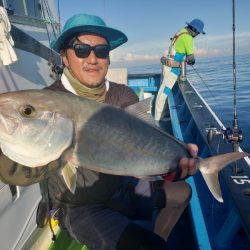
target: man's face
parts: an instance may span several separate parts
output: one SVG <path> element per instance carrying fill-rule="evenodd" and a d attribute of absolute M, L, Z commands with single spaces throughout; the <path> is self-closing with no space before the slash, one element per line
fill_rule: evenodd
<path fill-rule="evenodd" d="M 62 57 L 64 65 L 67 66 L 72 75 L 77 79 L 83 84 L 89 87 L 97 86 L 102 83 L 107 73 L 109 64 L 109 57 L 105 58 L 97 58 L 93 50 L 90 53 L 86 58 L 81 58 L 77 57 L 73 48 L 68 48 L 65 53 L 62 53 Z M 74 43 L 82 43 L 87 44 L 91 46 L 99 45 L 108 44 L 105 38 L 94 34 L 80 34 L 77 41 Z"/>

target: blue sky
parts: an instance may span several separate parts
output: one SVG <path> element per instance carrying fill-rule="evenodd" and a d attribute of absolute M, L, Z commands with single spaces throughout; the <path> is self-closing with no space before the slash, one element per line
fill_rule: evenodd
<path fill-rule="evenodd" d="M 69 0 L 60 0 L 60 7 L 62 25 L 71 15 L 81 13 L 94 14 L 102 17 L 108 26 L 121 30 L 128 36 L 128 42 L 111 52 L 111 66 L 127 66 L 158 63 L 160 58 L 168 48 L 171 36 L 180 29 L 184 27 L 186 22 L 190 22 L 193 18 L 198 18 L 204 21 L 206 35 L 200 35 L 194 39 L 195 51 L 196 58 L 203 57 L 210 57 L 228 55 L 232 55 L 233 40 L 232 29 L 232 0 L 180 0 L 176 1 L 164 0 Z M 236 54 L 250 53 L 250 19 L 249 15 L 250 9 L 250 0 L 235 0 Z"/>

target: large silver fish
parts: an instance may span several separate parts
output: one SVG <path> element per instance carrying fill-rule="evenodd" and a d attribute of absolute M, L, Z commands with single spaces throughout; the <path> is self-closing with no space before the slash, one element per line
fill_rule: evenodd
<path fill-rule="evenodd" d="M 117 175 L 126 175 L 141 178 L 147 176 L 156 176 L 168 173 L 178 168 L 178 164 L 181 157 L 190 157 L 186 144 L 129 113 L 119 108 L 78 97 L 69 93 L 47 90 L 26 90 L 0 94 L 0 145 L 3 153 L 12 160 L 29 167 L 35 167 L 42 166 L 59 158 L 63 161 L 61 170 L 65 181 L 71 192 L 75 191 L 77 167 L 82 167 L 99 172 Z M 218 180 L 218 172 L 224 167 L 230 163 L 248 155 L 242 152 L 235 152 L 208 158 L 203 160 L 197 158 L 197 166 L 201 172 L 211 192 L 218 201 L 223 201 Z"/>

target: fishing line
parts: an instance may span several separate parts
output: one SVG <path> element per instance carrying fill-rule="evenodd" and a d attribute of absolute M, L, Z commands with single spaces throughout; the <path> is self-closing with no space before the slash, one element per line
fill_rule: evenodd
<path fill-rule="evenodd" d="M 198 72 L 194 67 L 195 66 L 191 65 L 192 68 L 196 74 L 200 79 L 203 84 L 207 89 L 212 97 L 215 103 L 219 103 L 219 100 L 218 99 L 213 93 L 209 87 L 201 76 Z M 221 114 L 220 112 L 218 116 L 219 120 L 221 120 Z M 220 126 L 222 130 L 222 128 L 224 127 Z"/>
<path fill-rule="evenodd" d="M 47 7 L 45 5 L 45 1 L 42 1 L 41 4 L 41 9 L 44 21 L 44 23 L 46 19 L 45 10 L 44 8 Z M 46 22 L 45 25 L 46 30 L 49 43 L 51 42 L 51 40 L 48 28 Z"/>
<path fill-rule="evenodd" d="M 45 7 L 48 15 L 49 21 L 49 23 L 51 26 L 54 37 L 57 38 L 57 33 L 55 29 L 55 25 L 54 21 L 55 21 L 53 18 L 53 17 L 51 13 L 51 9 L 50 11 L 49 5 L 47 0 L 44 0 Z"/>
<path fill-rule="evenodd" d="M 58 15 L 59 29 L 59 34 L 61 34 L 61 13 L 60 0 L 58 0 Z"/>
<path fill-rule="evenodd" d="M 219 100 L 217 98 L 210 89 L 208 85 L 206 84 L 204 80 L 198 72 L 194 67 L 195 66 L 191 65 L 194 71 L 200 79 L 201 81 L 207 89 L 212 97 L 215 99 L 213 100 L 217 102 Z"/>
<path fill-rule="evenodd" d="M 208 131 L 207 135 L 208 139 L 207 138 L 209 145 L 212 142 L 213 138 L 213 136 L 217 134 L 221 134 L 223 136 L 220 136 L 216 147 L 216 152 L 218 153 L 220 149 L 221 143 L 221 142 L 225 140 L 224 137 L 226 136 L 224 135 L 223 134 L 225 130 L 224 126 L 219 123 L 217 124 L 220 126 L 220 130 L 216 129 L 215 130 L 214 132 L 211 128 L 210 131 Z M 214 99 L 215 103 L 219 103 L 219 101 L 218 99 L 213 93 L 210 89 L 209 87 L 201 76 L 198 72 L 194 67 L 195 66 L 191 65 L 194 71 L 200 79 L 201 81 L 207 89 L 212 97 Z M 217 112 L 217 116 L 220 121 L 222 120 L 222 112 Z M 211 135 L 212 132 L 212 137 Z"/>

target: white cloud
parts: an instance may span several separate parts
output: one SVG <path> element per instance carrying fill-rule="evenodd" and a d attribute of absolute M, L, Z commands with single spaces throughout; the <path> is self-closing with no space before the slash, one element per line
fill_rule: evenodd
<path fill-rule="evenodd" d="M 146 60 L 148 61 L 155 60 L 159 59 L 160 56 L 159 53 L 153 54 L 142 54 L 134 53 L 124 52 L 120 52 L 122 53 L 111 54 L 111 61 L 114 62 L 124 61 L 124 62 L 141 61 Z"/>
<path fill-rule="evenodd" d="M 203 39 L 198 40 L 195 47 L 195 52 L 197 56 L 205 56 L 209 57 L 216 56 L 230 55 L 232 54 L 233 46 L 233 36 L 230 32 L 230 34 L 219 35 L 213 36 L 206 36 L 201 38 Z M 250 40 L 250 32 L 243 32 L 235 35 L 235 43 L 236 53 L 241 54 L 246 53 L 250 53 L 249 38 Z"/>
<path fill-rule="evenodd" d="M 159 63 L 161 56 L 167 52 L 169 44 L 169 42 L 164 39 L 158 40 L 153 40 L 145 42 L 128 43 L 118 48 L 111 52 L 111 61 L 112 63 L 126 66 L 131 65 L 148 64 L 155 63 Z M 195 48 L 195 56 L 206 57 L 210 57 L 228 55 L 232 55 L 233 41 L 233 37 L 231 33 L 230 34 L 214 35 L 210 35 L 200 36 L 194 39 Z M 236 45 L 236 52 L 240 54 L 246 53 L 250 53 L 250 48 L 249 44 L 250 36 L 250 32 L 243 32 L 235 35 Z"/>

